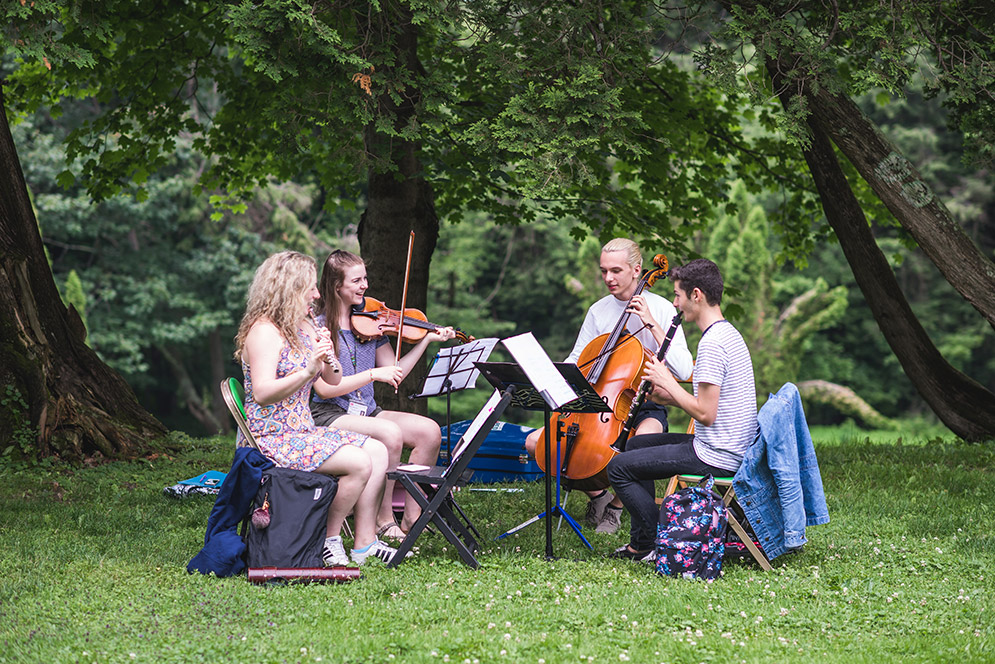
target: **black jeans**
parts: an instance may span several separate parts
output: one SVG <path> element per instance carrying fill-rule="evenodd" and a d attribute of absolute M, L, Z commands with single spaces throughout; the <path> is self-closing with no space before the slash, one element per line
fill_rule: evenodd
<path fill-rule="evenodd" d="M 628 440 L 625 452 L 614 457 L 607 466 L 608 479 L 630 515 L 630 546 L 639 552 L 654 548 L 660 509 L 655 500 L 655 480 L 669 478 L 678 474 L 712 475 L 725 477 L 732 475 L 734 471 L 711 466 L 701 461 L 695 453 L 693 446 L 693 435 L 664 433 L 635 436 Z"/>

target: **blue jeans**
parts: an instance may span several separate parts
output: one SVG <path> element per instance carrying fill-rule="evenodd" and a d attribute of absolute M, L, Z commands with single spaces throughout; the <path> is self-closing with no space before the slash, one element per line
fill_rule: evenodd
<path fill-rule="evenodd" d="M 732 476 L 734 471 L 711 466 L 701 461 L 695 453 L 693 446 L 693 435 L 664 433 L 635 436 L 628 440 L 625 452 L 614 457 L 607 466 L 608 480 L 630 514 L 630 546 L 637 551 L 645 551 L 654 548 L 660 509 L 655 500 L 655 480 L 669 478 L 678 474 L 688 474 L 722 476 Z"/>

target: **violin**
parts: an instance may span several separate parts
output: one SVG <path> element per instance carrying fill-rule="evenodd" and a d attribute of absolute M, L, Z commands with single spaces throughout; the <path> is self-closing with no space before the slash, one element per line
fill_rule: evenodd
<path fill-rule="evenodd" d="M 619 437 L 626 425 L 631 407 L 640 389 L 646 360 L 653 355 L 625 328 L 630 312 L 621 315 L 611 333 L 599 335 L 589 342 L 580 355 L 577 363 L 585 377 L 599 395 L 612 409 L 612 413 L 555 413 L 550 420 L 552 462 L 558 465 L 552 469 L 545 468 L 545 436 L 540 436 L 535 453 L 536 461 L 542 471 L 552 475 L 560 473 L 577 489 L 597 489 L 609 486 L 605 470 L 608 463 L 619 451 L 611 446 Z M 653 260 L 654 268 L 644 274 L 629 301 L 668 273 L 667 257 L 659 253 Z M 562 443 L 559 447 L 560 456 L 556 458 L 556 437 L 562 437 Z"/>
<path fill-rule="evenodd" d="M 363 342 L 380 337 L 385 334 L 396 336 L 402 323 L 401 311 L 388 308 L 382 301 L 366 296 L 362 305 L 353 305 L 350 320 L 353 332 Z M 402 341 L 409 343 L 416 343 L 425 337 L 428 333 L 444 326 L 428 322 L 425 314 L 418 309 L 405 308 L 403 318 Z M 475 339 L 455 327 L 456 340 L 460 343 L 466 343 Z"/>

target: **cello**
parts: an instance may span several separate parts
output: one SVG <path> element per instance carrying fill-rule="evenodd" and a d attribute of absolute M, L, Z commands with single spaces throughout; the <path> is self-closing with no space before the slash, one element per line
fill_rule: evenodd
<path fill-rule="evenodd" d="M 627 421 L 630 408 L 640 388 L 645 362 L 652 354 L 625 328 L 631 313 L 627 312 L 622 314 L 611 332 L 597 336 L 586 345 L 577 362 L 587 380 L 611 409 L 612 413 L 554 413 L 549 422 L 551 437 L 551 458 L 555 458 L 556 439 L 560 437 L 559 454 L 554 473 L 561 472 L 577 489 L 594 490 L 609 486 L 605 470 L 608 463 L 618 452 L 610 446 L 617 440 Z M 629 301 L 669 272 L 667 257 L 659 253 L 653 260 L 654 268 L 644 273 Z M 535 457 L 540 469 L 548 473 L 545 467 L 545 436 L 540 436 L 536 446 Z"/>

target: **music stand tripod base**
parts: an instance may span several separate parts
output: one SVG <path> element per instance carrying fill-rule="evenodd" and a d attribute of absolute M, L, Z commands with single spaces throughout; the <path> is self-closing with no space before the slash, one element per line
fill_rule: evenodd
<path fill-rule="evenodd" d="M 546 558 L 551 560 L 554 556 L 551 543 L 552 519 L 558 516 L 568 524 L 587 548 L 593 550 L 592 546 L 582 533 L 579 525 L 561 506 L 561 472 L 556 472 L 556 482 L 555 503 L 551 503 L 550 497 L 551 491 L 551 485 L 550 472 L 545 472 L 546 502 L 546 511 L 539 514 L 498 536 L 496 539 L 502 539 L 523 529 L 541 520 L 546 518 L 547 540 Z M 550 454 L 551 444 L 549 430 L 550 413 L 547 408 L 545 415 L 545 460 L 547 470 L 552 468 Z M 559 439 L 557 445 L 557 459 L 560 458 Z"/>
<path fill-rule="evenodd" d="M 531 384 L 519 365 L 512 363 L 475 363 L 488 381 L 498 389 L 511 384 L 516 388 L 511 403 L 526 410 L 544 410 L 545 460 L 546 464 L 545 483 L 545 511 L 494 538 L 502 539 L 544 519 L 546 528 L 546 559 L 553 559 L 552 534 L 552 519 L 558 516 L 567 522 L 586 547 L 593 550 L 592 546 L 582 533 L 579 524 L 561 507 L 561 471 L 556 473 L 556 502 L 552 502 L 552 482 L 549 471 L 552 466 L 550 432 L 550 406 Z M 577 367 L 571 363 L 553 363 L 579 397 L 562 408 L 559 412 L 611 412 L 609 408 L 597 394 Z M 559 438 L 557 444 L 557 459 L 561 459 Z"/>

